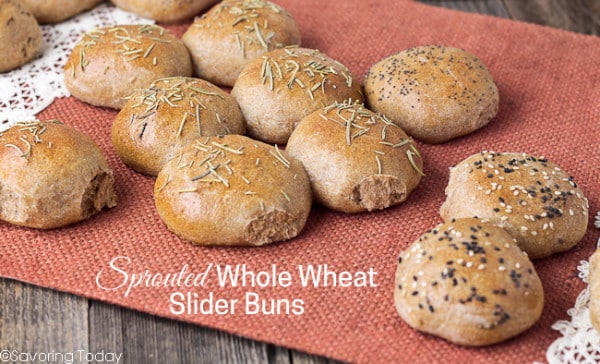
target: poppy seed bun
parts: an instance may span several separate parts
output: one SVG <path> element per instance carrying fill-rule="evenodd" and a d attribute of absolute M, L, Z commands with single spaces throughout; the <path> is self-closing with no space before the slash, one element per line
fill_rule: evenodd
<path fill-rule="evenodd" d="M 486 125 L 497 114 L 499 103 L 498 90 L 490 73 L 480 59 L 465 50 L 440 46 L 422 46 L 408 49 L 382 59 L 370 68 L 365 76 L 364 87 L 366 101 L 369 108 L 386 115 L 400 126 L 411 136 L 428 143 L 442 143 L 451 139 L 468 134 Z"/>
<path fill-rule="evenodd" d="M 101 0 L 20 0 L 33 14 L 38 21 L 43 24 L 52 24 L 61 22 L 65 20 L 92 8 L 103 1 Z"/>
<path fill-rule="evenodd" d="M 29 62 L 40 52 L 42 45 L 42 34 L 40 26 L 32 14 L 22 3 L 12 0 L 0 0 L 0 49 L 2 49 L 2 57 L 0 57 L 0 73 L 9 71 L 19 67 Z"/>
<path fill-rule="evenodd" d="M 600 248 L 592 255 L 589 261 L 590 265 L 588 277 L 590 296 L 590 304 L 589 309 L 590 317 L 593 327 L 600 333 Z"/>
<path fill-rule="evenodd" d="M 115 118 L 112 127 L 112 143 L 121 160 L 129 167 L 140 172 L 156 176 L 167 161 L 176 157 L 179 149 L 199 137 L 229 134 L 229 133 L 240 134 L 244 133 L 244 124 L 242 115 L 236 102 L 229 94 L 209 82 L 200 79 L 181 77 L 174 77 L 156 80 L 147 89 L 135 91 Z"/>
<path fill-rule="evenodd" d="M 570 249 L 581 240 L 587 228 L 588 220 L 588 201 L 569 174 L 545 158 L 526 154 L 482 152 L 471 156 L 451 168 L 449 181 L 446 190 L 446 199 L 441 208 L 440 214 L 445 221 L 465 217 L 475 217 L 484 218 L 507 230 L 517 241 L 520 248 L 528 253 L 532 260 Z"/>
<path fill-rule="evenodd" d="M 190 56 L 184 44 L 167 30 L 155 25 L 123 25 L 96 29 L 84 34 L 72 51 L 65 65 L 64 74 L 65 83 L 72 95 L 81 100 L 96 106 L 103 106 L 118 109 L 122 108 L 128 96 L 136 89 L 147 88 L 155 79 L 177 76 L 191 77 L 192 69 Z"/>
<path fill-rule="evenodd" d="M 477 219 L 458 219 L 436 227 L 427 232 L 400 254 L 395 278 L 394 299 L 396 310 L 407 324 L 420 331 L 438 336 L 456 344 L 468 346 L 481 346 L 497 343 L 517 335 L 535 324 L 542 312 L 544 300 L 541 282 L 530 260 L 518 247 L 511 236 L 501 228 Z"/>
<path fill-rule="evenodd" d="M 113 174 L 100 150 L 90 138 L 78 131 L 55 120 L 41 122 L 35 121 L 17 124 L 0 134 L 0 219 L 12 224 L 41 229 L 50 229 L 64 226 L 89 218 L 99 212 L 103 207 L 116 207 L 116 196 L 113 189 Z"/>
<path fill-rule="evenodd" d="M 269 1 L 257 0 L 243 0 L 239 1 L 224 1 L 214 7 L 206 13 L 196 19 L 181 38 L 190 51 L 196 75 L 213 83 L 228 86 L 233 86 L 243 67 L 250 61 L 269 51 L 291 45 L 300 45 L 301 39 L 299 30 L 291 14 L 279 6 Z"/>
<path fill-rule="evenodd" d="M 180 156 L 168 162 L 158 176 L 155 184 L 154 193 L 158 214 L 170 230 L 185 240 L 202 245 L 261 245 L 293 238 L 303 229 L 311 208 L 312 198 L 308 178 L 301 164 L 276 147 L 239 135 L 227 135 L 220 137 L 210 137 L 202 138 L 182 148 Z"/>
<path fill-rule="evenodd" d="M 355 81 L 346 67 L 317 50 L 302 48 L 283 48 L 268 53 L 248 63 L 241 73 L 232 90 L 232 94 L 239 104 L 247 124 L 247 132 L 249 136 L 270 143 L 285 144 L 294 129 L 302 118 L 314 111 L 325 106 L 350 99 L 354 101 L 363 102 L 361 85 Z"/>
<path fill-rule="evenodd" d="M 124 10 L 135 13 L 135 14 L 161 22 L 170 23 L 179 22 L 186 19 L 191 18 L 210 6 L 218 2 L 218 0 L 110 0 L 113 4 Z"/>
<path fill-rule="evenodd" d="M 354 213 L 386 208 L 403 202 L 419 183 L 422 175 L 423 164 L 421 156 L 413 142 L 400 128 L 387 119 L 368 110 L 361 104 L 342 103 L 329 106 L 311 113 L 300 122 L 288 141 L 286 151 L 303 164 L 308 174 L 316 201 L 332 209 L 349 213 Z"/>

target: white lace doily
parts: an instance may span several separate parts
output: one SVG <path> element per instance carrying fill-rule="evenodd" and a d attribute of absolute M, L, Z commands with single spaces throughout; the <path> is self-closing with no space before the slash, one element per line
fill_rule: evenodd
<path fill-rule="evenodd" d="M 17 122 L 35 119 L 35 115 L 50 105 L 55 98 L 70 95 L 64 84 L 63 77 L 63 67 L 74 45 L 80 38 L 82 33 L 96 27 L 135 23 L 140 24 L 154 23 L 155 22 L 121 10 L 111 5 L 104 3 L 91 10 L 59 24 L 42 26 L 43 40 L 42 54 L 34 60 L 20 68 L 0 75 L 0 132 Z"/>
<path fill-rule="evenodd" d="M 600 333 L 593 328 L 589 316 L 589 308 L 590 296 L 589 287 L 586 287 L 579 295 L 573 308 L 567 311 L 567 314 L 572 317 L 570 322 L 565 320 L 557 321 L 551 328 L 560 331 L 563 336 L 552 343 L 547 352 L 547 359 L 550 364 L 559 363 L 568 363 L 587 364 L 600 363 Z M 579 276 L 584 282 L 588 283 L 589 266 L 589 261 L 581 261 L 578 267 L 579 272 Z M 595 227 L 600 229 L 600 212 L 596 215 Z M 600 238 L 598 241 L 598 247 L 600 247 Z"/>

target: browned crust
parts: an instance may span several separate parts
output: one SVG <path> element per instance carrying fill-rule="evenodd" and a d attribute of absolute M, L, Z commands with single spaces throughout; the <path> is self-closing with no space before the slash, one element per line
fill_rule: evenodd
<path fill-rule="evenodd" d="M 308 178 L 301 164 L 277 148 L 239 135 L 228 135 L 220 137 L 210 137 L 202 138 L 180 150 L 181 155 L 167 163 L 157 178 L 154 190 L 155 201 L 159 215 L 169 229 L 184 239 L 200 245 L 262 245 L 295 237 L 303 228 L 311 208 L 312 198 Z"/>
<path fill-rule="evenodd" d="M 160 22 L 171 23 L 179 22 L 190 18 L 198 14 L 205 9 L 218 2 L 218 0 L 154 0 L 150 1 L 146 0 L 111 0 L 112 3 L 125 10 L 147 18 L 153 19 Z"/>
<path fill-rule="evenodd" d="M 506 229 L 517 241 L 521 249 L 527 252 L 532 259 L 540 258 L 570 249 L 579 242 L 585 233 L 588 222 L 588 202 L 582 191 L 567 172 L 545 158 L 522 153 L 505 153 L 481 152 L 465 159 L 451 169 L 450 178 L 446 191 L 447 198 L 441 208 L 440 213 L 445 222 L 455 218 L 476 216 L 487 219 Z"/>
<path fill-rule="evenodd" d="M 199 137 L 229 134 L 243 134 L 245 129 L 242 114 L 233 97 L 216 86 L 202 79 L 180 77 L 155 80 L 147 89 L 135 91 L 115 119 L 112 126 L 112 140 L 115 150 L 126 165 L 137 171 L 151 175 L 157 175 L 167 161 L 176 157 L 179 149 Z"/>
<path fill-rule="evenodd" d="M 459 219 L 439 226 L 427 232 L 400 254 L 395 278 L 394 297 L 396 310 L 407 324 L 420 331 L 438 336 L 457 344 L 469 346 L 481 346 L 497 343 L 517 335 L 532 326 L 541 315 L 544 299 L 541 282 L 530 260 L 518 247 L 511 236 L 502 229 L 477 219 Z"/>
<path fill-rule="evenodd" d="M 590 307 L 589 305 L 590 318 L 593 326 L 596 330 L 600 332 L 600 250 L 598 250 L 590 257 L 590 265 L 588 277 L 590 294 Z"/>
<path fill-rule="evenodd" d="M 20 0 L 33 14 L 38 21 L 43 24 L 51 24 L 61 22 L 69 18 L 92 8 L 102 2 L 102 0 Z"/>
<path fill-rule="evenodd" d="M 71 94 L 81 100 L 94 105 L 120 109 L 134 90 L 148 87 L 155 79 L 178 76 L 190 77 L 192 73 L 191 59 L 183 42 L 171 34 L 167 29 L 154 25 L 124 25 L 97 29 L 86 33 L 73 49 L 65 65 L 64 74 L 65 83 Z"/>
<path fill-rule="evenodd" d="M 384 114 L 397 123 L 410 135 L 428 143 L 441 143 L 470 133 L 486 125 L 497 114 L 499 103 L 498 90 L 490 73 L 480 59 L 465 50 L 440 46 L 422 46 L 407 49 L 382 59 L 371 67 L 365 76 L 364 87 L 367 104 L 371 109 Z"/>
<path fill-rule="evenodd" d="M 351 99 L 362 103 L 363 98 L 360 84 L 352 76 L 349 70 L 343 65 L 317 50 L 302 48 L 283 48 L 268 53 L 254 60 L 247 65 L 233 87 L 232 94 L 239 104 L 247 123 L 247 132 L 249 136 L 271 143 L 285 144 L 292 132 L 303 117 L 324 106 Z"/>
<path fill-rule="evenodd" d="M 252 60 L 272 50 L 292 45 L 300 46 L 301 38 L 299 30 L 291 14 L 281 7 L 269 1 L 258 0 L 223 1 L 196 19 L 183 35 L 182 39 L 190 51 L 194 65 L 194 69 L 197 76 L 217 84 L 233 86 L 237 78 L 246 64 Z"/>
<path fill-rule="evenodd" d="M 0 219 L 18 225 L 43 229 L 57 228 L 87 219 L 105 207 L 116 207 L 116 196 L 113 189 L 113 175 L 100 150 L 91 139 L 77 130 L 54 121 L 19 123 L 0 135 Z"/>
<path fill-rule="evenodd" d="M 0 72 L 6 72 L 19 67 L 27 63 L 37 56 L 41 49 L 42 45 L 42 34 L 39 25 L 34 17 L 28 9 L 22 3 L 12 0 L 0 0 L 0 49 L 2 49 L 2 57 L 0 57 Z"/>
<path fill-rule="evenodd" d="M 396 125 L 384 117 L 364 108 L 363 104 L 342 103 L 331 105 L 316 111 L 304 118 L 293 132 L 286 149 L 291 156 L 302 162 L 309 176 L 316 201 L 332 209 L 349 213 L 368 211 L 386 208 L 403 202 L 419 183 L 423 172 L 423 160 L 414 142 Z"/>

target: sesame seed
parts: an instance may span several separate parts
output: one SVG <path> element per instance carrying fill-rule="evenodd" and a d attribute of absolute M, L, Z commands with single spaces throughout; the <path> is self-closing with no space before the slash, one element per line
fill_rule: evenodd
<path fill-rule="evenodd" d="M 482 270 L 486 268 L 486 265 L 484 264 L 479 264 L 477 268 L 478 270 Z"/>
<path fill-rule="evenodd" d="M 498 270 L 500 271 L 504 271 L 507 269 L 505 267 L 501 265 L 501 266 L 498 267 Z"/>

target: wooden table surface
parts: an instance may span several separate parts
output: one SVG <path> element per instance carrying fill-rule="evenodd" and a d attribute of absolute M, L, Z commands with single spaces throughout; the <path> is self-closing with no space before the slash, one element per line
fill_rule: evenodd
<path fill-rule="evenodd" d="M 90 353 L 112 352 L 123 353 L 120 363 L 334 363 L 331 360 L 227 334 L 216 330 L 165 319 L 68 294 L 0 278 L 0 351 L 7 349 L 30 353 L 41 352 L 76 352 L 80 349 Z M 420 0 L 422 3 L 541 24 L 587 34 L 600 35 L 600 0 L 450 0 L 446 1 Z"/>

